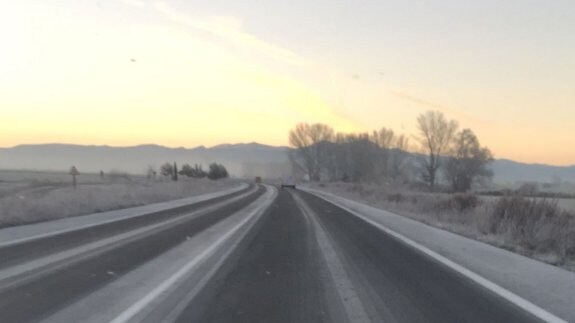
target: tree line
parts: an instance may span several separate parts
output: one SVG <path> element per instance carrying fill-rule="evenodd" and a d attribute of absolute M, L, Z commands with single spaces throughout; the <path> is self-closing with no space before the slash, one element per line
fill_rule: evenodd
<path fill-rule="evenodd" d="M 457 121 L 447 119 L 443 113 L 436 111 L 428 111 L 419 115 L 417 119 L 418 134 L 414 136 L 415 144 L 411 144 L 410 137 L 404 134 L 398 134 L 386 127 L 370 133 L 344 133 L 336 132 L 330 126 L 318 123 L 314 124 L 302 123 L 296 125 L 289 133 L 289 142 L 294 149 L 289 153 L 290 161 L 308 177 L 310 181 L 387 182 L 395 183 L 415 181 L 424 182 L 432 191 L 439 184 L 441 174 L 453 191 L 468 191 L 475 182 L 493 176 L 488 166 L 493 157 L 489 149 L 481 146 L 479 140 L 472 130 L 467 128 L 460 130 Z"/>
<path fill-rule="evenodd" d="M 179 176 L 184 176 L 190 178 L 208 178 L 214 180 L 230 177 L 226 168 L 223 164 L 213 163 L 209 164 L 209 168 L 206 172 L 203 168 L 202 165 L 196 164 L 193 167 L 189 164 L 184 164 L 178 171 L 178 167 L 177 163 L 171 163 L 167 162 L 161 166 L 160 170 L 160 174 L 165 177 L 170 178 L 175 181 L 177 181 Z M 149 170 L 148 177 L 152 176 L 151 175 Z"/>

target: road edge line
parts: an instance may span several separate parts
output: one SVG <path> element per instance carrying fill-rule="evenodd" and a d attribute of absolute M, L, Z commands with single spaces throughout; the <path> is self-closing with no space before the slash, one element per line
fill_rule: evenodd
<path fill-rule="evenodd" d="M 311 190 L 303 187 L 301 190 L 320 198 L 327 202 L 337 206 L 353 215 L 358 217 L 407 245 L 419 251 L 438 262 L 446 266 L 508 301 L 541 320 L 552 323 L 567 323 L 567 321 L 557 316 L 538 306 L 516 294 L 453 261 L 403 235 L 392 230 L 382 224 L 375 221 L 364 215 L 343 205 L 337 201 L 332 200 L 328 197 L 315 190 Z"/>

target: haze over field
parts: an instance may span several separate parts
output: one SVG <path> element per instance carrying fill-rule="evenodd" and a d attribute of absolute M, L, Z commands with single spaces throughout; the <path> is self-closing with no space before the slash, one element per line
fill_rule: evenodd
<path fill-rule="evenodd" d="M 0 5 L 0 110 L 1 114 L 0 147 L 51 142 L 121 146 L 155 143 L 170 147 L 212 146 L 225 142 L 257 142 L 279 146 L 287 145 L 286 132 L 297 122 L 324 122 L 341 131 L 365 131 L 385 126 L 402 133 L 415 133 L 415 116 L 429 109 L 439 110 L 473 130 L 495 156 L 524 162 L 560 165 L 575 165 L 573 142 L 575 85 L 575 2 L 564 0 L 549 2 L 516 0 L 465 2 L 452 0 L 440 1 L 367 0 L 360 3 L 345 1 L 221 1 L 217 2 L 125 0 L 111 1 L 21 1 L 3 1 Z"/>
<path fill-rule="evenodd" d="M 83 172 L 97 173 L 101 170 L 108 172 L 112 170 L 129 172 L 135 174 L 144 174 L 149 166 L 154 166 L 157 170 L 162 163 L 176 161 L 181 165 L 185 163 L 193 164 L 198 163 L 206 166 L 210 163 L 216 161 L 225 164 L 233 176 L 244 177 L 262 176 L 275 179 L 292 171 L 287 153 L 291 148 L 270 146 L 253 143 L 247 144 L 225 144 L 208 148 L 202 146 L 190 149 L 182 148 L 171 148 L 154 145 L 147 145 L 128 147 L 88 146 L 55 144 L 47 145 L 25 145 L 12 148 L 0 148 L 0 169 L 67 171 L 71 165 L 75 165 Z M 575 165 L 565 167 L 536 164 L 526 164 L 503 159 L 496 159 L 490 167 L 494 170 L 494 182 L 499 183 L 530 182 L 548 182 L 558 181 L 575 183 Z"/>
<path fill-rule="evenodd" d="M 234 176 L 246 177 L 261 176 L 276 178 L 291 171 L 287 154 L 288 147 L 275 147 L 253 143 L 233 145 L 225 144 L 209 148 L 201 146 L 192 149 L 180 148 L 171 148 L 155 145 L 146 145 L 127 147 L 89 146 L 56 144 L 46 145 L 24 145 L 8 149 L 0 148 L 0 169 L 66 171 L 74 164 L 81 172 L 97 173 L 101 170 L 107 173 L 108 171 L 127 172 L 134 174 L 145 174 L 150 166 L 158 171 L 161 165 L 167 162 L 177 162 L 180 166 L 184 164 L 202 164 L 206 170 L 209 163 L 216 162 L 223 163 Z M 39 160 L 36 156 L 43 156 Z"/>

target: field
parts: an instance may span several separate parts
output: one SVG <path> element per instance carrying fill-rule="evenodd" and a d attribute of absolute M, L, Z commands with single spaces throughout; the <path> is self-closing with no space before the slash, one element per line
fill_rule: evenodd
<path fill-rule="evenodd" d="M 163 179 L 149 180 L 145 177 L 119 173 L 106 174 L 102 177 L 98 174 L 81 174 L 77 176 L 77 188 L 72 187 L 72 176 L 64 173 L 46 172 L 12 171 L 0 171 L 0 227 L 16 225 L 99 212 L 159 202 L 217 191 L 227 188 L 234 184 L 234 180 L 225 180 L 213 181 L 206 179 L 192 179 L 182 178 L 177 182 Z"/>
<path fill-rule="evenodd" d="M 556 198 L 552 199 L 548 198 L 546 200 L 550 200 L 558 204 L 557 205 L 557 206 L 571 214 L 575 215 L 575 199 L 571 198 Z M 488 202 L 496 202 L 501 197 L 487 196 L 481 196 L 480 198 L 485 201 Z M 544 200 L 543 198 L 534 198 L 537 200 Z"/>
<path fill-rule="evenodd" d="M 573 214 L 575 214 L 575 199 L 558 199 L 558 205 L 562 208 L 572 213 Z"/>

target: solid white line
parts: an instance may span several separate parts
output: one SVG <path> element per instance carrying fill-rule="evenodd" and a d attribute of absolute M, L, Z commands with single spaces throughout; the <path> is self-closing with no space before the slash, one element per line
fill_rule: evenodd
<path fill-rule="evenodd" d="M 504 288 L 494 283 L 445 257 L 405 236 L 396 232 L 373 220 L 368 217 L 324 196 L 320 193 L 305 189 L 304 190 L 328 202 L 336 205 L 346 211 L 362 219 L 411 247 L 423 253 L 441 263 L 494 293 L 519 307 L 525 311 L 542 320 L 552 323 L 566 323 L 568 322 L 545 310 Z"/>
<path fill-rule="evenodd" d="M 316 237 L 330 273 L 348 318 L 350 322 L 371 322 L 370 318 L 360 298 L 356 292 L 354 286 L 349 277 L 330 239 L 321 224 L 317 219 L 317 215 L 297 193 L 292 194 L 298 207 L 306 217 L 312 224 L 316 230 Z"/>
<path fill-rule="evenodd" d="M 262 203 L 261 207 L 252 212 L 252 214 L 244 219 L 230 230 L 224 234 L 214 243 L 185 265 L 173 275 L 171 276 L 145 296 L 131 306 L 115 318 L 109 323 L 120 323 L 127 322 L 152 303 L 159 297 L 173 286 L 184 277 L 192 270 L 200 265 L 203 261 L 207 260 L 210 256 L 245 224 L 255 215 L 261 210 L 268 206 L 270 203 Z M 274 194 L 268 194 L 268 198 L 267 202 L 273 201 Z"/>
<path fill-rule="evenodd" d="M 175 322 L 177 318 L 188 305 L 208 283 L 225 261 L 235 250 L 236 242 L 235 246 L 226 250 L 215 263 L 211 264 L 212 268 L 200 279 L 188 293 L 188 294 L 181 299 L 179 304 L 171 311 L 171 313 L 162 319 L 166 322 Z M 253 219 L 252 224 L 247 223 L 247 226 L 253 226 L 264 212 L 275 199 L 278 193 L 276 187 L 271 187 L 271 195 L 265 197 L 265 200 L 262 205 L 253 210 L 249 216 Z M 250 227 L 239 235 L 241 236 L 235 237 L 236 241 L 242 241 L 249 231 Z M 267 186 L 267 183 L 262 185 Z"/>
<path fill-rule="evenodd" d="M 25 243 L 31 241 L 76 231 L 120 221 L 124 220 L 148 215 L 154 213 L 166 211 L 172 209 L 195 204 L 237 192 L 246 187 L 246 186 L 240 184 L 237 188 L 235 188 L 219 192 L 204 194 L 208 197 L 205 199 L 200 195 L 198 200 L 187 204 L 180 204 L 180 205 L 163 208 L 149 212 L 139 213 L 129 216 L 123 217 L 116 219 L 111 219 L 100 222 L 91 223 L 72 228 L 65 229 L 44 233 L 0 243 L 0 248 L 8 247 L 13 245 Z M 170 201 L 160 202 L 157 204 L 166 204 Z M 173 202 L 182 201 L 180 200 L 174 200 Z M 134 208 L 143 207 L 141 206 L 137 206 Z M 219 193 L 223 193 L 220 196 Z M 257 186 L 255 186 L 256 190 Z M 109 212 L 115 211 L 113 210 Z"/>

